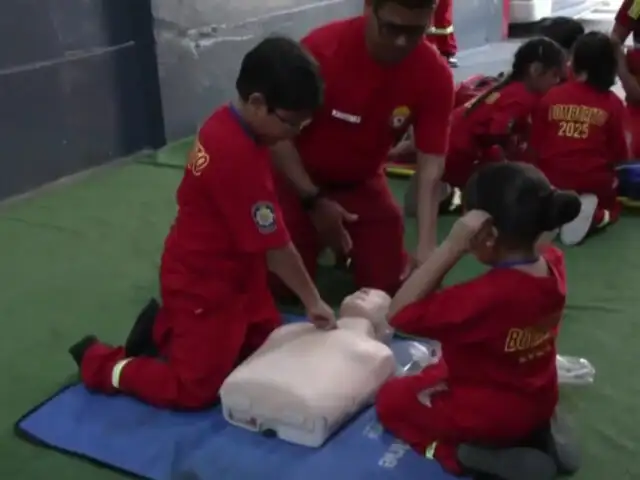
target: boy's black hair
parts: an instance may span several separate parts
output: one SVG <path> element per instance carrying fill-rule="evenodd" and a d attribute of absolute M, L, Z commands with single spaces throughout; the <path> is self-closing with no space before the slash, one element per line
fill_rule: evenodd
<path fill-rule="evenodd" d="M 572 50 L 578 38 L 585 34 L 585 28 L 579 21 L 569 17 L 557 16 L 559 17 L 548 17 L 543 19 L 540 24 L 538 31 L 539 35 L 550 39 L 554 41 L 567 51 Z"/>
<path fill-rule="evenodd" d="M 487 212 L 492 217 L 493 225 L 498 232 L 500 242 L 508 248 L 527 250 L 532 248 L 542 232 L 552 231 L 575 219 L 580 212 L 581 202 L 577 194 L 554 189 L 541 171 L 531 164 L 515 162 L 490 163 L 478 169 L 471 177 L 465 188 L 463 199 L 466 211 L 477 209 Z"/>
<path fill-rule="evenodd" d="M 378 10 L 384 5 L 388 3 L 394 3 L 399 5 L 407 9 L 414 10 L 422 9 L 435 8 L 438 0 L 373 0 L 372 5 L 374 11 Z"/>
<path fill-rule="evenodd" d="M 239 74 L 236 81 L 236 89 L 242 100 L 247 101 L 252 94 L 258 93 L 263 95 L 268 108 L 272 110 L 278 109 L 295 112 L 301 112 L 314 111 L 322 104 L 324 87 L 318 64 L 308 52 L 297 42 L 287 37 L 281 36 L 273 36 L 263 40 L 245 55 L 242 61 Z"/>
<path fill-rule="evenodd" d="M 540 63 L 545 70 L 558 69 L 562 69 L 565 67 L 566 57 L 560 46 L 554 41 L 544 37 L 539 37 L 531 39 L 520 45 L 515 54 L 511 70 L 503 77 L 501 81 L 474 99 L 467 108 L 466 113 L 467 115 L 494 93 L 500 90 L 513 81 L 519 81 L 524 80 L 529 71 L 531 65 L 535 63 Z"/>
<path fill-rule="evenodd" d="M 615 85 L 617 73 L 618 63 L 617 47 L 607 34 L 600 32 L 593 31 L 584 35 L 577 41 L 573 51 L 572 64 L 572 68 L 576 75 L 586 74 L 586 83 L 598 90 L 603 91 L 608 91 Z"/>

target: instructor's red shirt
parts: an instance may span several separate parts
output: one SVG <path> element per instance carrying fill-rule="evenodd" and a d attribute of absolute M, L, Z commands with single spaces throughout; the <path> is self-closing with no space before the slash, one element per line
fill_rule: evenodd
<path fill-rule="evenodd" d="M 573 80 L 553 88 L 541 99 L 533 118 L 530 144 L 536 163 L 557 188 L 576 188 L 580 181 L 595 176 L 610 175 L 613 182 L 615 163 L 629 159 L 629 153 L 625 130 L 626 110 L 622 100 L 612 91 L 601 92 L 585 83 Z"/>
<path fill-rule="evenodd" d="M 425 154 L 442 155 L 446 153 L 449 135 L 449 120 L 453 105 L 454 87 L 452 74 L 446 62 L 431 45 L 422 42 L 398 65 L 381 65 L 371 58 L 365 42 L 365 17 L 357 17 L 331 23 L 313 31 L 301 41 L 319 62 L 326 87 L 324 104 L 310 125 L 297 137 L 296 144 L 304 165 L 314 181 L 322 185 L 345 185 L 362 182 L 381 172 L 391 146 L 399 140 L 410 125 L 414 124 L 416 148 Z"/>
<path fill-rule="evenodd" d="M 552 273 L 547 277 L 536 277 L 513 268 L 494 268 L 476 279 L 440 290 L 405 308 L 391 319 L 391 325 L 400 332 L 441 341 L 444 362 L 448 368 L 447 383 L 451 391 L 474 389 L 492 393 L 487 400 L 498 401 L 501 394 L 520 397 L 522 404 L 552 410 L 557 402 L 558 392 L 556 362 L 556 329 L 562 317 L 566 296 L 566 277 L 563 253 L 555 247 L 548 247 L 542 254 Z M 479 406 L 483 401 L 478 398 Z"/>
<path fill-rule="evenodd" d="M 272 178 L 269 150 L 256 143 L 237 115 L 228 105 L 217 110 L 201 127 L 177 194 L 178 213 L 166 240 L 161 269 L 161 285 L 164 297 L 174 292 L 204 299 L 210 302 L 229 302 L 255 284 L 254 277 L 264 278 L 266 288 L 266 251 L 284 246 L 290 241 L 276 197 Z"/>

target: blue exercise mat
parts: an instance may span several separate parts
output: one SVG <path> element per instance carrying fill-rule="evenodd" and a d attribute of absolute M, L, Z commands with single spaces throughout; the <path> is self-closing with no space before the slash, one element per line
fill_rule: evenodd
<path fill-rule="evenodd" d="M 88 392 L 83 386 L 75 385 L 64 389 L 28 413 L 16 423 L 16 432 L 28 441 L 66 453 L 84 458 L 133 476 L 156 480 L 238 480 L 325 480 L 329 478 L 336 480 L 406 480 L 415 479 L 448 480 L 453 478 L 444 472 L 436 462 L 425 459 L 383 431 L 372 408 L 365 411 L 340 431 L 321 448 L 315 449 L 289 444 L 276 438 L 269 438 L 231 426 L 225 421 L 219 408 L 197 413 L 173 412 L 154 408 L 124 396 L 105 396 Z"/>

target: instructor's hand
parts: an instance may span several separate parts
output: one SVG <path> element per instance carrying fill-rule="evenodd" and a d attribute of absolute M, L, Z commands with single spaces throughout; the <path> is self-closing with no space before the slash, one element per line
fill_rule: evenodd
<path fill-rule="evenodd" d="M 307 315 L 310 322 L 313 323 L 316 328 L 323 330 L 331 330 L 337 328 L 336 318 L 333 309 L 323 301 L 319 300 L 318 302 L 307 309 Z"/>
<path fill-rule="evenodd" d="M 352 240 L 345 227 L 345 223 L 357 222 L 358 216 L 348 212 L 338 203 L 332 200 L 325 198 L 321 198 L 317 202 L 310 214 L 312 222 L 323 240 L 328 246 L 336 252 L 346 255 L 350 252 L 353 246 Z"/>

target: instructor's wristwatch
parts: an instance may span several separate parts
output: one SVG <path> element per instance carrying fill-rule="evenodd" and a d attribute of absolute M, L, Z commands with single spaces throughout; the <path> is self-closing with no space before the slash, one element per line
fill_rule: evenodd
<path fill-rule="evenodd" d="M 302 206 L 305 211 L 310 211 L 314 209 L 318 202 L 323 196 L 322 192 L 319 190 L 314 193 L 302 196 L 301 199 Z"/>

